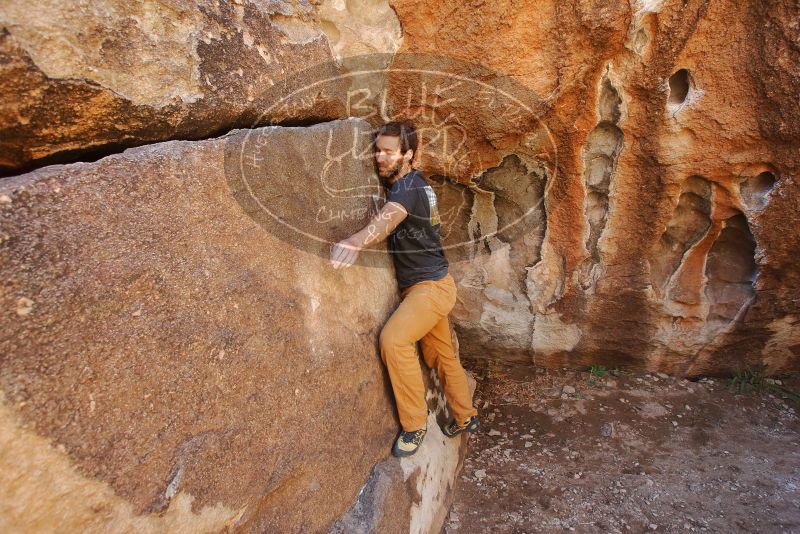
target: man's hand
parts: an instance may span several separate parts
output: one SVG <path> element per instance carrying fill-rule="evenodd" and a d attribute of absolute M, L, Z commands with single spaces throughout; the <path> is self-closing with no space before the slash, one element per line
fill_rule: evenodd
<path fill-rule="evenodd" d="M 348 267 L 354 264 L 361 250 L 385 239 L 408 215 L 407 211 L 401 204 L 394 202 L 387 202 L 380 211 L 365 228 L 350 237 L 335 244 L 331 250 L 330 261 L 334 268 Z"/>
<path fill-rule="evenodd" d="M 332 247 L 330 255 L 330 261 L 335 269 L 344 268 L 348 267 L 354 264 L 358 256 L 361 249 L 358 245 L 352 242 L 352 238 L 348 238 L 337 243 Z"/>

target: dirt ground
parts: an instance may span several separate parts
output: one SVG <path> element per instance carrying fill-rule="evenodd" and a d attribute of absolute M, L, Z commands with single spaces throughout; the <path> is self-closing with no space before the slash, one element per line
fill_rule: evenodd
<path fill-rule="evenodd" d="M 543 370 L 515 371 L 494 368 L 479 371 L 475 405 L 479 407 L 483 431 L 470 437 L 469 452 L 455 490 L 455 499 L 443 531 L 447 534 L 563 532 L 707 532 L 800 533 L 800 426 L 798 398 L 777 388 L 800 391 L 800 377 L 785 378 L 740 392 L 725 379 L 704 379 L 695 382 L 661 375 L 609 372 L 600 378 L 587 372 Z"/>

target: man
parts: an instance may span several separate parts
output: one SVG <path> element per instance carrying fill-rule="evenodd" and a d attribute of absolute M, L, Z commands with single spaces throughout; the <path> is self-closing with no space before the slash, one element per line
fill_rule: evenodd
<path fill-rule="evenodd" d="M 402 300 L 382 330 L 380 336 L 381 357 L 388 370 L 397 406 L 402 429 L 393 446 L 394 456 L 409 456 L 417 451 L 427 431 L 427 407 L 422 375 L 416 351 L 417 340 L 421 342 L 423 356 L 427 365 L 437 370 L 455 419 L 441 430 L 450 438 L 465 431 L 472 432 L 479 430 L 477 411 L 472 405 L 465 372 L 453 349 L 448 320 L 448 315 L 456 301 L 456 286 L 441 246 L 439 215 L 434 191 L 424 180 L 420 171 L 412 170 L 411 163 L 418 147 L 417 134 L 411 121 L 386 123 L 375 134 L 374 153 L 378 174 L 387 190 L 387 203 L 365 228 L 333 246 L 330 262 L 337 268 L 353 265 L 360 250 L 389 237 L 388 247 L 392 256 Z"/>

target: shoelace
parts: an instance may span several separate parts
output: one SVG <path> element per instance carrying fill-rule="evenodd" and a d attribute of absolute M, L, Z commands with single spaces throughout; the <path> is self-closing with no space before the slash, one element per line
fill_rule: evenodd
<path fill-rule="evenodd" d="M 407 443 L 416 443 L 418 439 L 422 436 L 422 431 L 404 431 L 401 439 Z"/>
<path fill-rule="evenodd" d="M 467 428 L 470 424 L 472 420 L 468 419 L 462 423 L 458 423 L 454 421 L 451 425 L 451 430 L 455 431 L 455 430 Z"/>

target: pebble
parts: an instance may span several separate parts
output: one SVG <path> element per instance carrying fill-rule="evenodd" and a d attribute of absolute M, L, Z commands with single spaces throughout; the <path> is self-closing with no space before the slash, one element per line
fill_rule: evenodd
<path fill-rule="evenodd" d="M 562 389 L 562 393 L 565 394 L 570 395 L 575 394 L 576 390 L 573 386 L 565 385 Z"/>
<path fill-rule="evenodd" d="M 25 297 L 20 297 L 17 301 L 16 313 L 20 316 L 25 316 L 29 314 L 32 310 L 34 306 L 34 302 L 32 299 Z"/>
<path fill-rule="evenodd" d="M 486 477 L 486 470 L 482 469 L 478 470 L 476 470 L 474 474 L 477 479 L 480 480 L 481 480 Z"/>
<path fill-rule="evenodd" d="M 493 429 L 489 431 L 488 435 L 491 436 L 500 436 L 501 434 L 502 433 L 498 431 Z"/>

